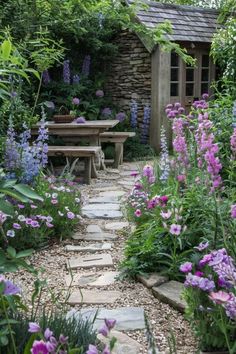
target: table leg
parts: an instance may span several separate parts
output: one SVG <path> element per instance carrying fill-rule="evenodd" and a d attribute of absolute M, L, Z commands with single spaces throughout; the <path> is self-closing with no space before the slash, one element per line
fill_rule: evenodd
<path fill-rule="evenodd" d="M 85 161 L 85 169 L 84 173 L 85 181 L 88 185 L 89 184 L 91 183 L 91 179 L 92 165 L 92 157 L 88 157 L 84 159 Z"/>
<path fill-rule="evenodd" d="M 124 163 L 123 162 L 123 143 L 115 143 L 115 155 L 114 168 L 118 168 L 120 164 Z"/>
<path fill-rule="evenodd" d="M 91 157 L 91 177 L 93 178 L 97 178 L 98 177 L 95 164 L 94 157 Z"/>

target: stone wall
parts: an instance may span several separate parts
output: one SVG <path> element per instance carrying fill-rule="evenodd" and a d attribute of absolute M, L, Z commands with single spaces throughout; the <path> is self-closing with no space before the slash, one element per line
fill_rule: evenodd
<path fill-rule="evenodd" d="M 130 103 L 131 99 L 135 99 L 138 104 L 138 120 L 140 125 L 143 118 L 143 108 L 146 103 L 151 104 L 151 58 L 150 54 L 144 46 L 138 36 L 130 32 L 121 32 L 114 42 L 119 46 L 118 54 L 110 65 L 105 89 L 108 96 L 112 98 L 113 102 L 126 112 L 130 112 Z"/>

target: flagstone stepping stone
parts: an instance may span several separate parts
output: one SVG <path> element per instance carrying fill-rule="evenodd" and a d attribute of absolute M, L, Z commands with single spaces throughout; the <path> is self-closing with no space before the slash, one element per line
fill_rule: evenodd
<path fill-rule="evenodd" d="M 88 225 L 86 229 L 87 232 L 90 233 L 102 233 L 102 230 L 99 225 L 91 224 L 92 225 Z"/>
<path fill-rule="evenodd" d="M 129 227 L 129 223 L 127 222 L 111 222 L 113 223 L 108 223 L 105 225 L 105 229 L 107 230 L 116 231 L 121 230 L 125 228 Z"/>
<path fill-rule="evenodd" d="M 117 190 L 112 190 L 114 191 L 110 190 L 112 191 L 101 191 L 99 194 L 100 197 L 120 197 L 126 194 L 126 192 L 125 191 Z"/>
<path fill-rule="evenodd" d="M 89 203 L 100 204 L 100 203 L 102 204 L 119 203 L 119 201 L 117 197 L 113 197 L 112 196 L 108 197 L 97 197 L 91 198 L 89 199 Z"/>
<path fill-rule="evenodd" d="M 102 232 L 103 233 L 89 233 L 81 235 L 82 234 L 76 233 L 71 237 L 75 240 L 93 241 L 108 241 L 115 240 L 119 237 L 115 234 L 114 234 Z"/>
<path fill-rule="evenodd" d="M 121 185 L 125 186 L 129 187 L 128 186 L 132 187 L 134 185 L 134 181 L 130 180 L 123 180 L 116 182 Z"/>
<path fill-rule="evenodd" d="M 108 210 L 106 209 L 113 210 L 119 210 L 120 208 L 120 204 L 118 204 L 110 203 L 109 205 L 105 204 L 100 204 L 98 208 L 98 205 L 96 204 L 88 204 L 83 207 L 82 208 L 82 212 L 87 211 L 93 211 L 98 209 L 99 208 L 99 210 Z"/>
<path fill-rule="evenodd" d="M 72 317 L 80 319 L 81 317 L 86 320 L 87 319 L 93 322 L 93 326 L 95 330 L 99 329 L 103 324 L 105 318 L 116 319 L 116 325 L 114 329 L 124 331 L 144 329 L 146 328 L 145 323 L 144 313 L 144 309 L 140 307 L 120 307 L 122 308 L 110 309 L 112 310 L 103 308 L 98 310 L 97 308 L 85 308 L 78 311 L 74 309 L 68 312 L 67 317 L 68 319 Z"/>
<path fill-rule="evenodd" d="M 109 337 L 109 338 L 103 336 L 104 335 L 98 334 L 97 338 L 103 343 L 109 345 L 109 339 L 110 338 L 114 337 L 116 338 L 116 342 L 114 347 L 112 351 L 113 354 L 139 354 L 142 349 L 142 353 L 143 351 L 142 345 L 124 333 L 121 332 L 116 330 L 111 330 Z"/>
<path fill-rule="evenodd" d="M 149 273 L 151 274 L 142 275 L 138 275 L 137 278 L 142 284 L 148 288 L 151 288 L 155 286 L 158 286 L 164 283 L 168 282 L 168 277 L 161 275 L 158 273 Z"/>
<path fill-rule="evenodd" d="M 72 258 L 68 260 L 68 268 L 73 269 L 82 268 L 101 267 L 108 267 L 113 266 L 113 263 L 111 255 L 109 254 L 103 253 L 105 254 L 99 254 L 87 256 L 78 257 L 76 258 Z"/>
<path fill-rule="evenodd" d="M 112 185 L 110 186 L 105 186 L 107 187 L 101 186 L 100 186 L 96 188 L 93 189 L 94 192 L 107 192 L 118 191 L 121 189 L 119 188 L 121 187 Z"/>
<path fill-rule="evenodd" d="M 83 286 L 100 287 L 107 286 L 115 283 L 116 279 L 116 277 L 118 277 L 120 273 L 115 271 L 110 271 L 112 272 L 98 272 L 94 273 L 90 272 L 91 273 L 74 274 L 72 275 L 70 274 L 65 277 L 66 283 L 69 286 Z"/>
<path fill-rule="evenodd" d="M 121 176 L 124 177 L 131 177 L 134 181 L 134 177 L 136 176 L 131 176 L 131 173 L 133 172 L 139 174 L 139 171 L 135 170 L 131 170 L 133 171 L 126 171 L 120 173 Z"/>
<path fill-rule="evenodd" d="M 184 312 L 184 311 L 186 307 L 186 303 L 184 299 L 182 299 L 181 295 L 184 289 L 184 287 L 182 283 L 175 281 L 171 281 L 163 284 L 157 287 L 153 287 L 152 290 L 155 297 L 164 302 L 167 303 L 178 310 L 182 312 Z"/>
<path fill-rule="evenodd" d="M 122 292 L 118 291 L 114 291 L 88 290 L 83 289 L 76 291 L 71 294 L 68 300 L 68 304 L 72 305 L 81 304 L 109 304 L 113 303 L 117 300 L 122 296 Z"/>
<path fill-rule="evenodd" d="M 95 210 L 82 210 L 82 215 L 87 218 L 92 219 L 117 219 L 122 218 L 123 215 L 121 211 L 116 210 L 112 210 L 98 209 L 98 208 Z"/>
<path fill-rule="evenodd" d="M 112 173 L 119 174 L 120 173 L 119 169 L 115 169 L 109 168 L 105 171 L 108 173 Z"/>
<path fill-rule="evenodd" d="M 66 251 L 75 252 L 89 252 L 93 253 L 93 252 L 109 250 L 112 248 L 112 244 L 110 243 L 97 243 L 95 244 L 91 244 L 86 246 L 70 245 L 66 245 L 65 248 Z"/>
<path fill-rule="evenodd" d="M 104 180 L 116 180 L 120 178 L 120 176 L 119 175 L 115 175 L 111 176 L 108 175 L 104 176 L 100 176 L 99 179 Z"/>

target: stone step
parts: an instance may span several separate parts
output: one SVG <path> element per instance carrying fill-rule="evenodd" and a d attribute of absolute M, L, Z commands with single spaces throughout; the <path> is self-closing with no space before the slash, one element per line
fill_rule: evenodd
<path fill-rule="evenodd" d="M 181 312 L 185 312 L 184 311 L 186 307 L 186 303 L 184 299 L 183 300 L 181 295 L 184 289 L 184 285 L 182 283 L 175 281 L 172 280 L 157 287 L 152 287 L 152 291 L 155 297 L 164 302 L 170 305 L 175 308 Z"/>
<path fill-rule="evenodd" d="M 129 223 L 127 222 L 112 222 L 110 223 L 106 223 L 105 228 L 107 230 L 112 231 L 116 231 L 123 230 L 125 228 L 129 227 Z"/>
<path fill-rule="evenodd" d="M 105 272 L 99 271 L 101 272 L 93 272 L 74 274 L 70 274 L 65 277 L 66 284 L 69 286 L 76 286 L 83 287 L 81 286 L 100 287 L 107 286 L 115 283 L 116 279 L 119 275 L 121 273 L 114 271 L 103 271 Z"/>
<path fill-rule="evenodd" d="M 116 203 L 117 204 L 111 203 L 108 204 L 110 205 L 100 203 L 99 206 L 96 204 L 88 204 L 82 207 L 82 213 L 85 212 L 90 211 L 94 212 L 92 211 L 103 210 L 108 210 L 106 209 L 113 210 L 120 210 L 120 204 Z"/>
<path fill-rule="evenodd" d="M 91 198 L 89 199 L 89 203 L 100 204 L 108 204 L 119 203 L 118 197 L 114 197 L 110 196 L 111 197 L 97 197 Z"/>
<path fill-rule="evenodd" d="M 102 230 L 99 225 L 95 224 L 91 224 L 87 226 L 86 231 L 89 233 L 102 233 Z"/>
<path fill-rule="evenodd" d="M 76 291 L 71 294 L 68 300 L 68 304 L 72 305 L 81 304 L 109 304 L 113 303 L 117 300 L 123 295 L 120 291 L 114 291 L 88 290 L 82 289 L 77 291 Z"/>
<path fill-rule="evenodd" d="M 137 280 L 141 282 L 142 284 L 148 288 L 150 288 L 161 285 L 162 284 L 168 282 L 169 278 L 158 273 L 148 273 L 150 274 L 139 275 L 137 276 Z"/>
<path fill-rule="evenodd" d="M 80 319 L 82 316 L 82 319 L 89 320 L 93 323 L 93 329 L 98 330 L 103 324 L 105 318 L 112 319 L 116 319 L 116 324 L 114 329 L 124 331 L 140 330 L 146 328 L 145 323 L 144 313 L 144 309 L 140 307 L 122 307 L 114 309 L 110 309 L 100 308 L 102 309 L 94 308 L 84 308 L 80 310 L 72 310 L 68 312 L 67 317 L 68 319 L 72 317 Z"/>
<path fill-rule="evenodd" d="M 82 210 L 82 216 L 83 216 L 90 219 L 119 219 L 123 217 L 123 213 L 122 212 L 117 210 L 112 210 L 98 209 L 96 210 Z"/>
<path fill-rule="evenodd" d="M 134 181 L 134 176 L 131 176 L 131 173 L 135 173 L 139 174 L 139 172 L 140 171 L 136 170 L 129 171 L 131 170 L 127 171 L 120 172 L 120 174 L 122 177 L 126 177 L 126 178 L 128 177 L 133 178 Z"/>
<path fill-rule="evenodd" d="M 105 232 L 101 232 L 103 233 L 89 233 L 81 235 L 80 233 L 76 233 L 71 237 L 75 240 L 92 241 L 108 241 L 115 240 L 119 237 L 115 234 L 107 233 Z"/>
<path fill-rule="evenodd" d="M 112 248 L 112 244 L 110 243 L 95 243 L 97 244 L 92 244 L 84 246 L 72 245 L 67 245 L 65 246 L 65 250 L 71 252 L 89 252 L 93 253 L 98 251 L 102 251 L 109 250 Z"/>
<path fill-rule="evenodd" d="M 117 174 L 118 175 L 112 175 L 108 176 L 110 175 L 100 176 L 99 179 L 102 180 L 116 180 L 120 178 L 121 177 Z"/>
<path fill-rule="evenodd" d="M 109 346 L 109 342 L 110 338 L 114 337 L 116 338 L 116 342 L 114 347 L 112 351 L 113 354 L 136 354 L 143 353 L 143 347 L 135 340 L 130 337 L 126 334 L 116 330 L 111 330 L 109 337 L 105 337 L 103 336 L 104 335 L 98 334 L 97 338 L 104 344 Z"/>
<path fill-rule="evenodd" d="M 121 185 L 127 187 L 125 186 L 129 187 L 133 187 L 135 182 L 132 180 L 123 180 L 116 182 Z"/>
<path fill-rule="evenodd" d="M 125 195 L 126 193 L 125 191 L 121 190 L 111 190 L 109 191 L 100 191 L 99 196 L 100 197 L 121 197 Z"/>
<path fill-rule="evenodd" d="M 105 267 L 109 267 L 113 266 L 113 261 L 111 255 L 109 254 L 103 253 L 105 254 L 100 254 L 85 256 L 78 257 L 76 258 L 72 258 L 68 260 L 68 267 L 69 269 L 86 268 L 99 267 L 97 268 Z"/>
<path fill-rule="evenodd" d="M 120 173 L 119 169 L 109 168 L 105 171 L 108 173 L 111 173 L 114 174 L 112 173 L 116 174 L 120 174 Z"/>

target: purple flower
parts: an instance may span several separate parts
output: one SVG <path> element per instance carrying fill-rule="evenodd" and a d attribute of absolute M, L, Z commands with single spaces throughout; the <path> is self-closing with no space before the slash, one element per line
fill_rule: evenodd
<path fill-rule="evenodd" d="M 54 225 L 48 222 L 46 222 L 46 226 L 49 228 L 53 228 L 54 226 Z"/>
<path fill-rule="evenodd" d="M 193 247 L 196 249 L 200 251 L 204 250 L 204 249 L 208 248 L 209 244 L 208 240 L 207 242 L 203 243 L 205 242 L 201 242 L 198 246 Z"/>
<path fill-rule="evenodd" d="M 130 122 L 131 128 L 135 129 L 137 127 L 138 117 L 138 106 L 136 101 L 135 100 L 131 100 L 130 105 Z"/>
<path fill-rule="evenodd" d="M 176 236 L 180 235 L 181 231 L 181 225 L 176 224 L 172 224 L 170 227 L 170 228 L 169 232 L 174 235 L 178 235 Z"/>
<path fill-rule="evenodd" d="M 31 227 L 36 228 L 40 227 L 40 223 L 39 225 L 38 221 L 32 220 L 31 225 L 30 223 Z"/>
<path fill-rule="evenodd" d="M 107 337 L 109 333 L 109 329 L 106 325 L 105 323 L 99 330 L 98 332 L 104 336 L 105 337 Z"/>
<path fill-rule="evenodd" d="M 34 322 L 29 322 L 29 327 L 28 332 L 33 333 L 37 333 L 41 331 L 41 329 L 39 325 L 40 324 L 38 324 Z"/>
<path fill-rule="evenodd" d="M 202 93 L 202 98 L 203 100 L 207 100 L 209 98 L 209 94 L 208 93 L 204 93 L 203 95 Z"/>
<path fill-rule="evenodd" d="M 111 109 L 108 107 L 107 107 L 103 109 L 101 113 L 103 116 L 110 116 L 112 113 Z"/>
<path fill-rule="evenodd" d="M 236 204 L 235 204 L 231 206 L 231 218 L 236 219 Z"/>
<path fill-rule="evenodd" d="M 73 84 L 79 84 L 80 80 L 80 76 L 78 74 L 74 74 L 76 75 L 73 75 Z"/>
<path fill-rule="evenodd" d="M 80 103 L 80 99 L 76 97 L 75 96 L 72 100 L 72 104 L 77 105 L 81 104 Z"/>
<path fill-rule="evenodd" d="M 59 337 L 59 342 L 62 344 L 66 344 L 68 341 L 68 335 L 66 338 L 62 333 Z"/>
<path fill-rule="evenodd" d="M 13 91 L 11 93 L 10 92 L 11 98 L 15 98 L 17 96 L 17 92 L 15 91 Z"/>
<path fill-rule="evenodd" d="M 16 229 L 21 229 L 21 225 L 17 223 L 13 223 L 13 228 Z"/>
<path fill-rule="evenodd" d="M 67 212 L 67 215 L 68 219 L 74 219 L 75 218 L 75 214 L 72 212 Z"/>
<path fill-rule="evenodd" d="M 145 165 L 143 169 L 143 176 L 150 177 L 152 177 L 154 175 L 154 171 L 152 166 L 150 165 Z"/>
<path fill-rule="evenodd" d="M 97 349 L 96 346 L 90 344 L 89 347 L 89 348 L 86 352 L 86 354 L 99 354 Z"/>
<path fill-rule="evenodd" d="M 97 97 L 101 97 L 99 98 L 104 97 L 104 91 L 102 90 L 97 90 L 95 94 L 96 96 Z"/>
<path fill-rule="evenodd" d="M 53 334 L 53 332 L 48 328 L 47 328 L 44 333 L 44 336 L 46 340 L 50 340 L 49 339 Z"/>
<path fill-rule="evenodd" d="M 86 122 L 86 119 L 85 118 L 81 116 L 81 117 L 76 118 L 75 121 L 77 124 L 82 124 Z"/>
<path fill-rule="evenodd" d="M 105 319 L 105 323 L 108 329 L 111 330 L 113 327 L 114 329 L 115 323 L 116 325 L 116 320 L 114 319 Z"/>
<path fill-rule="evenodd" d="M 0 224 L 3 225 L 3 224 L 6 220 L 7 219 L 7 215 L 1 211 L 0 212 Z"/>
<path fill-rule="evenodd" d="M 3 294 L 6 295 L 14 295 L 19 294 L 21 290 L 19 290 L 21 289 L 9 280 L 3 280 L 4 282 L 4 289 Z"/>
<path fill-rule="evenodd" d="M 48 354 L 49 352 L 48 347 L 47 349 L 47 345 L 43 340 L 37 341 L 39 340 L 35 340 L 33 343 L 33 345 L 31 351 L 32 354 Z"/>
<path fill-rule="evenodd" d="M 120 121 L 118 122 L 123 122 L 125 120 L 126 116 L 124 112 L 120 112 L 116 114 L 115 118 L 118 120 Z"/>
<path fill-rule="evenodd" d="M 111 354 L 111 353 L 107 345 L 106 345 L 102 353 L 103 354 Z"/>
<path fill-rule="evenodd" d="M 141 210 L 139 209 L 137 209 L 134 214 L 135 214 L 136 217 L 140 217 L 142 214 Z"/>
<path fill-rule="evenodd" d="M 192 269 L 192 263 L 190 262 L 187 262 L 183 263 L 180 267 L 180 271 L 184 273 L 189 273 Z"/>
<path fill-rule="evenodd" d="M 184 283 L 186 287 L 196 287 L 204 291 L 212 291 L 215 287 L 214 281 L 210 280 L 207 278 L 197 276 L 190 273 L 188 273 L 188 275 L 186 277 L 185 283 Z"/>
<path fill-rule="evenodd" d="M 212 255 L 210 254 L 206 254 L 208 255 L 204 255 L 204 256 L 199 262 L 199 266 L 202 267 L 209 263 L 212 259 Z"/>

